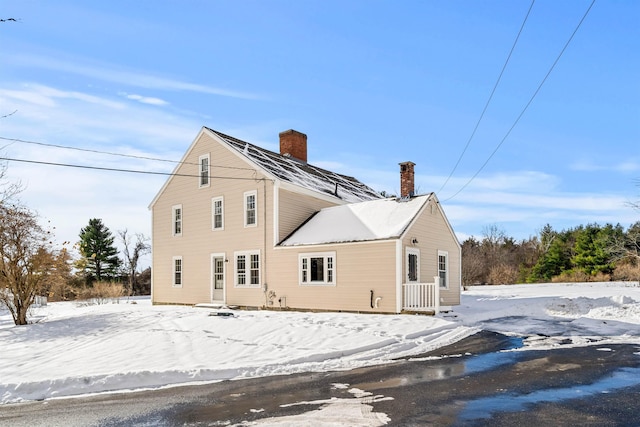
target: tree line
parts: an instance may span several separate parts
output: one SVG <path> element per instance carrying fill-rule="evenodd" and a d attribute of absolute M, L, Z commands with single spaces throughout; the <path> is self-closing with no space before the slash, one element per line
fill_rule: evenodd
<path fill-rule="evenodd" d="M 36 213 L 20 202 L 17 197 L 22 188 L 19 184 L 10 183 L 5 179 L 6 165 L 0 165 L 0 305 L 8 309 L 16 325 L 28 324 L 27 314 L 39 295 L 57 300 L 99 296 L 107 290 L 121 295 L 148 294 L 150 290 L 150 269 L 140 272 L 138 268 L 139 258 L 151 250 L 147 238 L 141 234 L 132 235 L 126 230 L 118 231 L 123 255 L 121 259 L 115 246 L 115 237 L 99 218 L 90 219 L 88 225 L 80 230 L 77 248 L 80 255 L 76 260 L 69 251 L 69 241 L 57 246 L 54 242 L 54 227 L 42 225 Z M 98 288 L 102 289 L 96 294 Z"/>
<path fill-rule="evenodd" d="M 551 225 L 545 225 L 536 236 L 517 241 L 495 225 L 485 228 L 482 238 L 469 237 L 462 244 L 462 285 L 561 282 L 604 281 L 615 280 L 640 280 L 640 220 L 626 229 L 619 224 L 590 224 L 564 230 L 554 230 Z"/>

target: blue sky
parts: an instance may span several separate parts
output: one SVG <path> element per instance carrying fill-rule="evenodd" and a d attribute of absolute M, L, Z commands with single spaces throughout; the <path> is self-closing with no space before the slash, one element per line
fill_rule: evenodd
<path fill-rule="evenodd" d="M 69 1 L 1 0 L 0 19 L 15 18 L 18 22 L 0 22 L 0 116 L 16 112 L 0 120 L 0 155 L 10 158 L 164 172 L 174 169 L 170 163 L 101 155 L 6 140 L 11 139 L 178 160 L 204 125 L 277 151 L 279 132 L 292 128 L 308 134 L 308 162 L 353 176 L 381 191 L 399 193 L 399 161 L 416 162 L 416 187 L 420 193 L 435 191 L 459 237 L 481 236 L 486 227 L 496 225 L 519 240 L 536 234 L 548 222 L 557 230 L 594 222 L 630 225 L 640 217 L 627 203 L 640 200 L 640 25 L 640 1 L 597 1 L 517 125 L 509 132 L 585 14 L 592 1 L 536 0 L 487 111 L 457 168 L 452 172 L 478 121 L 531 4 L 530 0 L 306 1 Z M 59 240 L 77 241 L 79 231 L 93 217 L 101 218 L 110 229 L 151 234 L 148 206 L 166 177 L 48 166 L 9 161 L 8 176 L 25 184 L 22 200 L 56 228 Z M 502 140 L 503 144 L 478 175 L 470 181 Z"/>

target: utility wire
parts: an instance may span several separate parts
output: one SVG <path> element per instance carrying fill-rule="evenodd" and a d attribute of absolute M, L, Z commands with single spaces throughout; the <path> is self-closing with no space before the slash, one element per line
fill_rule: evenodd
<path fill-rule="evenodd" d="M 200 178 L 200 175 L 192 174 L 186 174 L 163 172 L 158 172 L 138 170 L 92 166 L 62 163 L 38 161 L 4 157 L 0 157 L 0 161 L 3 160 L 17 162 L 43 165 L 67 167 L 76 168 L 96 170 L 119 172 L 154 175 L 187 177 Z M 215 176 L 210 175 L 209 178 L 235 180 L 243 180 L 258 181 L 265 180 L 265 178 L 255 178 L 237 177 Z M 253 171 L 253 169 L 247 169 Z"/>
<path fill-rule="evenodd" d="M 443 202 L 449 201 L 455 197 L 460 193 L 477 177 L 503 144 L 531 104 L 539 92 L 570 43 L 590 11 L 596 0 L 592 0 L 592 1 L 581 19 L 550 68 L 541 82 L 523 109 L 520 113 L 511 127 L 486 160 L 473 176 L 454 194 L 448 198 L 442 201 Z"/>
<path fill-rule="evenodd" d="M 110 152 L 91 149 L 81 148 L 61 145 L 25 140 L 0 136 L 0 140 L 4 140 L 8 141 L 49 147 L 86 152 L 115 156 L 139 159 L 178 164 L 200 165 L 199 163 L 189 162 L 185 162 L 145 156 Z M 243 170 L 252 170 L 254 169 L 217 165 L 209 165 L 212 167 Z"/>
<path fill-rule="evenodd" d="M 455 165 L 444 183 L 436 193 L 440 193 L 447 184 L 455 172 L 475 135 L 478 128 L 484 116 L 500 82 L 503 75 L 520 37 L 535 2 L 535 0 L 532 0 L 531 4 L 524 19 L 517 35 L 500 73 L 496 82 L 477 122 L 466 144 Z"/>

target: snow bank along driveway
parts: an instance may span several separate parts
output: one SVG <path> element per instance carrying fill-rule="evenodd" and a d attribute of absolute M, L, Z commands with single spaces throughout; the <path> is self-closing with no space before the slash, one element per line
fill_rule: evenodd
<path fill-rule="evenodd" d="M 388 362 L 395 358 L 420 354 L 454 342 L 483 329 L 528 336 L 526 346 L 538 348 L 560 345 L 582 345 L 594 342 L 640 342 L 640 287 L 636 284 L 610 284 L 550 285 L 519 285 L 496 287 L 476 287 L 464 292 L 461 306 L 435 317 L 411 315 L 363 315 L 339 313 L 311 313 L 256 311 L 234 311 L 232 316 L 210 316 L 215 310 L 189 307 L 151 306 L 149 299 L 121 300 L 119 304 L 89 305 L 72 302 L 54 303 L 33 310 L 34 325 L 14 327 L 7 310 L 0 310 L 0 403 L 6 403 L 107 391 L 152 388 L 183 383 L 243 378 L 308 371 L 328 371 Z"/>

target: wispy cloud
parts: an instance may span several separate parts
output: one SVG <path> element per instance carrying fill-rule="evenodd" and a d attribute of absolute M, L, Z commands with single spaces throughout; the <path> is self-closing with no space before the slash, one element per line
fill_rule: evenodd
<path fill-rule="evenodd" d="M 117 66 L 110 64 L 86 64 L 87 61 L 75 59 L 63 60 L 45 56 L 23 55 L 16 55 L 11 58 L 13 65 L 25 67 L 35 67 L 43 69 L 59 71 L 80 75 L 106 81 L 142 88 L 175 91 L 185 91 L 244 99 L 258 99 L 263 98 L 256 94 L 177 80 L 163 77 L 144 72 L 124 70 Z"/>
<path fill-rule="evenodd" d="M 602 161 L 597 162 L 587 159 L 582 159 L 575 162 L 570 165 L 571 170 L 584 172 L 607 171 L 622 173 L 631 173 L 640 172 L 640 157 L 631 157 L 613 164 Z"/>
<path fill-rule="evenodd" d="M 128 99 L 137 101 L 141 103 L 146 104 L 160 106 L 168 105 L 170 103 L 162 99 L 154 97 L 149 97 L 136 94 L 129 94 L 125 92 L 121 92 L 118 94 Z"/>
<path fill-rule="evenodd" d="M 88 94 L 75 91 L 65 91 L 39 84 L 24 84 L 22 89 L 8 89 L 0 88 L 0 97 L 5 98 L 6 102 L 21 101 L 36 105 L 43 107 L 53 107 L 57 105 L 57 100 L 64 99 L 81 101 L 84 103 L 97 104 L 114 109 L 120 109 L 124 107 L 123 104 Z"/>

